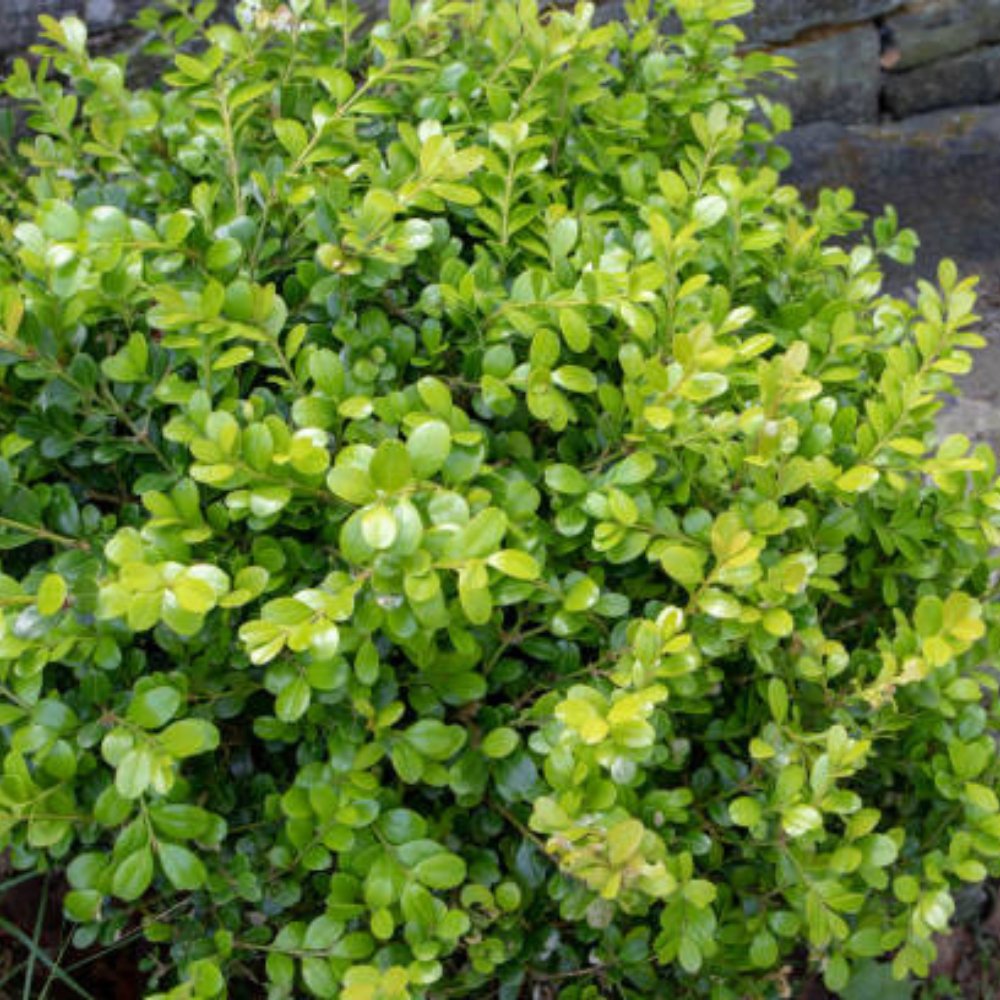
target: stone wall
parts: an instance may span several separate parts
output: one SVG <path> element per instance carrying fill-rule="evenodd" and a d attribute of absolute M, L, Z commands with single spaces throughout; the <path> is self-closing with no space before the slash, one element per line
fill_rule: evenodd
<path fill-rule="evenodd" d="M 900 118 L 941 108 L 1000 102 L 1000 0 L 794 0 L 762 0 L 750 32 L 770 47 L 797 60 L 800 79 L 781 88 L 781 97 L 792 106 L 798 123 L 823 120 L 851 123 L 875 122 L 882 116 Z M 779 25 L 798 33 L 776 38 Z M 788 10 L 801 10 L 797 21 Z"/>
<path fill-rule="evenodd" d="M 898 119 L 943 108 L 1000 102 L 1000 0 L 757 0 L 755 12 L 741 21 L 751 45 L 788 56 L 798 64 L 798 78 L 776 88 L 776 96 L 791 106 L 798 124 L 829 120 L 845 124 L 872 123 L 884 118 Z M 616 17 L 622 7 L 621 0 L 598 0 L 602 18 Z"/>
<path fill-rule="evenodd" d="M 0 0 L 0 55 L 9 55 L 24 51 L 35 38 L 38 28 L 38 17 L 43 14 L 59 17 L 74 14 L 86 21 L 91 31 L 96 34 L 120 29 L 128 24 L 129 20 L 148 3 L 144 0 Z"/>

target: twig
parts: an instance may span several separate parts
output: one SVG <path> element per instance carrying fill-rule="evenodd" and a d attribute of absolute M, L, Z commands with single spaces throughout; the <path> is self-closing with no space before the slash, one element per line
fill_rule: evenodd
<path fill-rule="evenodd" d="M 49 541 L 68 547 L 86 550 L 90 548 L 88 543 L 80 539 L 74 539 L 48 530 L 44 528 L 17 521 L 0 515 L 0 527 L 6 527 L 23 534 L 34 536 L 41 540 Z"/>

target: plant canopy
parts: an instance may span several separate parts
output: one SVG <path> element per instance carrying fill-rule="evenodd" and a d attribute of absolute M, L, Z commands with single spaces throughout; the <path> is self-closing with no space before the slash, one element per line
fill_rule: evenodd
<path fill-rule="evenodd" d="M 61 872 L 78 946 L 146 936 L 150 995 L 166 1000 L 221 997 L 416 1000 L 461 997 L 777 998 L 813 970 L 836 992 L 885 955 L 897 977 L 926 976 L 959 886 L 1000 874 L 996 677 L 995 548 L 1000 540 L 1000 492 L 993 452 L 959 435 L 937 439 L 933 419 L 977 346 L 974 283 L 947 261 L 911 302 L 883 292 L 884 261 L 912 261 L 915 239 L 890 212 L 868 224 L 847 191 L 824 191 L 813 207 L 781 179 L 788 112 L 759 93 L 759 77 L 789 70 L 777 56 L 739 53 L 748 0 L 628 0 L 624 20 L 595 27 L 593 6 L 539 12 L 533 0 L 394 0 L 374 28 L 342 0 L 242 4 L 238 26 L 213 19 L 213 3 L 174 0 L 141 18 L 164 72 L 152 88 L 130 89 L 121 57 L 90 56 L 82 22 L 46 18 L 35 62 L 18 61 L 3 87 L 23 107 L 29 134 L 4 169 L 0 205 L 0 842 L 16 870 Z"/>

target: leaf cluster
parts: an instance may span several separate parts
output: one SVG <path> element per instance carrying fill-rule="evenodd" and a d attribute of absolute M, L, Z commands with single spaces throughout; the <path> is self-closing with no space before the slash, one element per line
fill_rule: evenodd
<path fill-rule="evenodd" d="M 174 0 L 141 18 L 168 70 L 153 89 L 131 89 L 122 58 L 91 57 L 81 21 L 45 19 L 36 63 L 18 62 L 3 88 L 24 107 L 28 126 L 0 219 L 0 843 L 17 869 L 64 872 L 77 945 L 108 943 L 141 929 L 163 959 L 149 964 L 149 991 L 162 1000 L 250 996 L 396 1000 L 488 996 L 772 998 L 787 995 L 790 976 L 817 968 L 834 991 L 890 953 L 896 976 L 926 975 L 959 886 L 1000 874 L 997 725 L 995 562 L 1000 506 L 995 455 L 958 434 L 939 442 L 933 419 L 977 346 L 974 284 L 947 262 L 911 302 L 883 293 L 883 262 L 911 260 L 915 239 L 890 212 L 867 228 L 848 191 L 824 192 L 812 207 L 780 179 L 787 111 L 753 92 L 761 74 L 788 72 L 774 55 L 738 55 L 749 0 L 629 0 L 624 21 L 594 27 L 592 5 L 540 12 L 532 0 L 395 0 L 375 27 L 341 0 L 241 4 L 239 26 L 213 20 L 213 2 Z"/>

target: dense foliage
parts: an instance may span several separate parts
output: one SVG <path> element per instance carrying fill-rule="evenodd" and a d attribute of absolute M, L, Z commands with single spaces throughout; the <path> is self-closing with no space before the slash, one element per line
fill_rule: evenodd
<path fill-rule="evenodd" d="M 993 453 L 959 435 L 935 444 L 932 418 L 976 345 L 973 285 L 947 264 L 913 303 L 882 294 L 881 259 L 910 259 L 914 242 L 889 213 L 866 232 L 847 192 L 826 192 L 813 209 L 779 179 L 784 110 L 746 92 L 752 78 L 784 67 L 769 55 L 736 56 L 747 0 L 629 1 L 627 22 L 592 27 L 592 7 L 539 15 L 532 0 L 397 0 L 373 31 L 341 0 L 243 6 L 241 28 L 211 22 L 212 4 L 180 1 L 143 18 L 168 66 L 156 90 L 127 90 L 120 60 L 89 57 L 82 23 L 47 20 L 37 68 L 19 62 L 6 84 L 34 133 L 5 175 L 0 233 L 0 695 L 0 839 L 16 869 L 64 871 L 77 943 L 111 942 L 140 928 L 155 945 L 149 989 L 170 998 L 319 996 L 358 1000 L 460 997 L 777 997 L 811 967 L 837 990 L 871 959 L 891 954 L 896 975 L 926 974 L 958 886 L 1000 872 L 995 675 L 983 668 L 997 649 L 990 552 L 1000 538 L 1000 499 Z"/>

